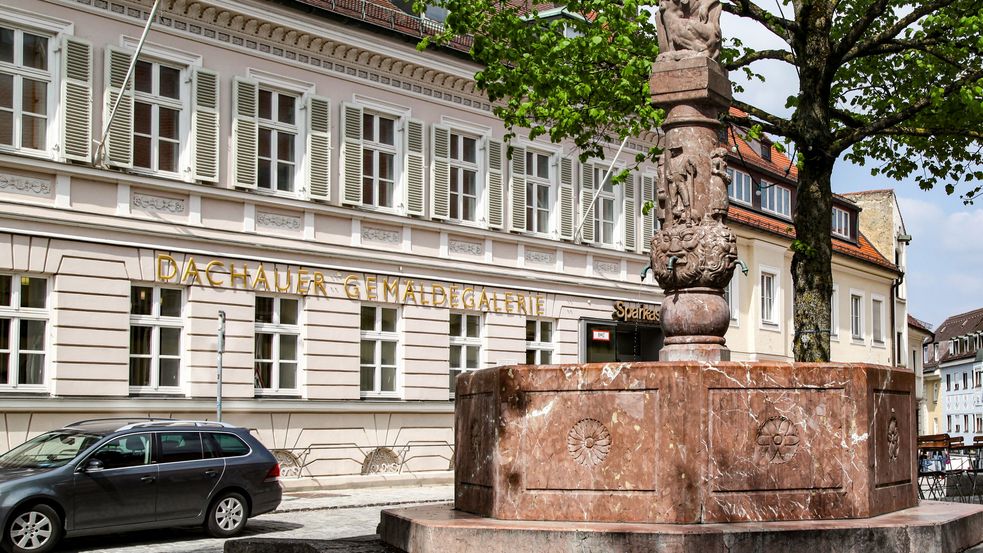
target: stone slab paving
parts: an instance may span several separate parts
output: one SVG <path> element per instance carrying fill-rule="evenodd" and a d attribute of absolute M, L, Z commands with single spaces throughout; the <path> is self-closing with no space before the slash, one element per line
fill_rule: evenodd
<path fill-rule="evenodd" d="M 323 546 L 330 548 L 309 551 L 365 553 L 390 553 L 374 535 L 383 508 L 400 505 L 422 504 L 452 501 L 453 485 L 407 488 L 372 488 L 361 490 L 336 490 L 287 493 L 277 511 L 250 520 L 242 537 L 308 540 L 331 540 Z M 208 538 L 199 528 L 177 528 L 66 539 L 54 553 L 222 553 L 226 540 Z"/>

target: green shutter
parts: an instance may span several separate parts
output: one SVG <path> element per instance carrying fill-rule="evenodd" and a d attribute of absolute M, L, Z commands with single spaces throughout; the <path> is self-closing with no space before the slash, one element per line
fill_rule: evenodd
<path fill-rule="evenodd" d="M 308 132 L 307 149 L 309 177 L 308 198 L 326 201 L 330 201 L 330 101 L 326 98 L 313 96 L 308 99 Z"/>
<path fill-rule="evenodd" d="M 110 166 L 124 168 L 132 168 L 133 97 L 132 92 L 132 80 L 128 82 L 125 90 L 123 90 L 124 81 L 131 61 L 131 56 L 128 52 L 112 46 L 106 48 L 105 80 L 107 87 L 107 93 L 104 117 L 108 118 L 118 98 L 123 95 L 105 138 L 104 157 L 105 163 Z"/>
<path fill-rule="evenodd" d="M 559 177 L 559 204 L 560 226 L 560 235 L 561 239 L 572 240 L 574 236 L 574 192 L 573 159 L 566 157 L 560 158 Z"/>
<path fill-rule="evenodd" d="M 91 162 L 92 126 L 92 107 L 93 75 L 92 44 L 86 41 L 72 37 L 65 37 L 62 44 L 63 57 L 61 67 L 61 104 L 64 114 L 61 132 L 62 155 L 65 159 L 86 162 Z"/>
<path fill-rule="evenodd" d="M 526 152 L 525 148 L 517 147 L 512 149 L 510 192 L 510 212 L 511 216 L 510 225 L 510 230 L 518 232 L 524 232 L 527 230 L 526 213 Z"/>
<path fill-rule="evenodd" d="M 424 203 L 425 132 L 425 125 L 422 121 L 415 119 L 406 119 L 406 126 L 407 131 L 406 136 L 405 162 L 406 182 L 406 211 L 407 215 L 424 216 Z"/>
<path fill-rule="evenodd" d="M 219 182 L 219 78 L 217 73 L 209 70 L 199 68 L 193 71 L 192 116 L 192 134 L 194 141 L 194 146 L 192 150 L 194 157 L 193 166 L 194 180 L 205 182 Z"/>
<path fill-rule="evenodd" d="M 258 122 L 258 82 L 238 77 L 233 82 L 233 172 L 235 180 L 234 186 L 253 189 L 257 188 Z"/>
<path fill-rule="evenodd" d="M 362 139 L 362 123 L 363 111 L 361 107 L 345 103 L 342 107 L 342 141 L 341 148 L 343 193 L 341 203 L 351 205 L 362 205 L 362 180 L 363 176 L 362 159 L 363 154 Z"/>
<path fill-rule="evenodd" d="M 594 192 L 594 164 L 584 164 L 582 168 L 581 191 L 581 214 L 582 226 L 581 233 L 582 241 L 586 243 L 593 243 L 595 239 L 594 226 L 593 207 L 592 203 Z"/>
<path fill-rule="evenodd" d="M 504 203 L 503 176 L 503 153 L 505 146 L 502 142 L 488 138 L 487 143 L 488 161 L 487 184 L 488 189 L 487 218 L 489 228 L 500 229 L 504 226 L 504 213 L 505 207 Z"/>
<path fill-rule="evenodd" d="M 649 212 L 642 217 L 643 224 L 640 248 L 642 252 L 650 252 L 651 239 L 654 233 L 655 227 L 655 210 L 656 212 L 654 189 L 654 177 L 650 175 L 641 175 L 641 194 L 643 206 L 647 202 L 653 202 L 653 205 Z"/>
<path fill-rule="evenodd" d="M 432 142 L 433 146 L 432 171 L 431 216 L 435 219 L 445 219 L 449 217 L 450 143 L 450 128 L 443 126 L 433 125 L 432 130 Z"/>
<path fill-rule="evenodd" d="M 624 229 L 624 249 L 628 252 L 632 252 L 636 250 L 637 238 L 637 224 L 636 220 L 638 216 L 635 189 L 636 184 L 634 178 L 628 178 L 622 183 L 624 200 L 623 205 Z"/>

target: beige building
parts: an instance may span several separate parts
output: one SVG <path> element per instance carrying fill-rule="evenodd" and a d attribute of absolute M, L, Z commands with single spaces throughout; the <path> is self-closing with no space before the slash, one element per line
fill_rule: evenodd
<path fill-rule="evenodd" d="M 935 434 L 940 433 L 940 420 L 942 413 L 940 399 L 940 393 L 941 381 L 938 367 L 926 366 L 925 352 L 928 345 L 934 341 L 934 333 L 928 324 L 909 315 L 907 323 L 908 329 L 908 365 L 915 372 L 916 380 L 916 392 L 918 428 L 918 435 Z"/>
<path fill-rule="evenodd" d="M 418 52 L 411 37 L 432 23 L 379 4 L 352 11 L 320 2 L 164 1 L 127 80 L 152 1 L 13 0 L 0 6 L 0 313 L 0 451 L 56 425 L 83 418 L 139 415 L 214 418 L 219 317 L 224 312 L 223 419 L 249 427 L 282 459 L 285 473 L 333 485 L 447 477 L 453 449 L 451 379 L 457 372 L 510 363 L 656 360 L 662 339 L 656 314 L 662 295 L 650 276 L 642 277 L 653 220 L 640 207 L 654 196 L 654 166 L 641 167 L 624 186 L 602 185 L 607 172 L 651 146 L 655 133 L 630 141 L 622 160 L 579 162 L 569 147 L 519 139 L 508 158 L 502 127 L 471 79 L 477 68 L 454 50 Z M 795 180 L 772 149 L 741 142 L 735 147 L 732 219 L 748 276 L 737 276 L 729 292 L 735 317 L 728 338 L 736 359 L 791 359 L 791 331 L 788 233 Z M 899 270 L 864 238 L 858 204 L 839 197 L 836 234 L 834 359 L 891 363 L 891 338 L 887 309 Z"/>

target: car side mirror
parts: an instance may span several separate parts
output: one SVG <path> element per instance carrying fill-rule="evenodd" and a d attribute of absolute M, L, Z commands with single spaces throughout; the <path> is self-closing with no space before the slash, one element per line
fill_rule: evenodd
<path fill-rule="evenodd" d="M 100 472 L 104 470 L 104 464 L 101 460 L 92 458 L 88 460 L 83 468 L 83 472 L 88 473 Z"/>

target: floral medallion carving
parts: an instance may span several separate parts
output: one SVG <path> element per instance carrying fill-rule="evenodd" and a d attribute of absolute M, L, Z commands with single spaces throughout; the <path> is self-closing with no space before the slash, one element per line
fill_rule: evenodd
<path fill-rule="evenodd" d="M 303 463 L 300 460 L 293 452 L 285 449 L 276 449 L 271 451 L 280 466 L 282 478 L 298 478 L 302 476 Z"/>
<path fill-rule="evenodd" d="M 392 449 L 384 447 L 378 447 L 369 452 L 363 461 L 361 473 L 363 475 L 382 473 L 399 473 L 402 464 L 400 458 Z"/>
<path fill-rule="evenodd" d="M 892 417 L 889 422 L 887 433 L 888 454 L 890 461 L 897 461 L 900 451 L 900 433 L 898 429 L 898 422 L 896 417 Z"/>
<path fill-rule="evenodd" d="M 600 422 L 594 419 L 586 418 L 576 423 L 568 433 L 567 442 L 568 452 L 576 462 L 589 468 L 602 463 L 609 453 L 611 445 L 611 436 L 609 430 Z"/>
<path fill-rule="evenodd" d="M 758 464 L 781 464 L 786 463 L 792 459 L 796 453 L 800 440 L 795 424 L 784 416 L 771 417 L 759 427 L 756 439 L 757 448 L 755 452 L 755 458 Z"/>

